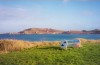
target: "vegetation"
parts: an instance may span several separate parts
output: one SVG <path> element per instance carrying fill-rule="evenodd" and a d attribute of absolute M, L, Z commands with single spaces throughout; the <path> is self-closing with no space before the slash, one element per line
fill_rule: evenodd
<path fill-rule="evenodd" d="M 56 42 L 46 42 L 48 41 L 40 42 L 31 42 L 20 40 L 14 40 L 10 39 L 6 39 L 4 40 L 0 40 L 0 53 L 4 53 L 7 52 L 5 53 L 13 51 L 17 51 L 21 50 L 25 48 L 37 47 L 40 46 L 38 47 L 43 46 L 52 46 L 50 45 L 54 46 L 59 45 L 59 42 L 55 41 Z"/>
<path fill-rule="evenodd" d="M 13 51 L 17 50 L 15 51 L 20 50 L 22 50 L 24 48 L 29 48 L 33 46 L 34 45 L 30 43 L 32 42 L 28 42 L 20 40 L 13 40 L 9 39 L 11 40 L 7 39 L 5 40 L 0 40 L 0 51 L 5 52 Z"/>
<path fill-rule="evenodd" d="M 0 54 L 0 65 L 100 65 L 100 43 L 98 42 L 92 42 L 86 41 L 85 44 L 81 44 L 84 46 L 81 48 L 68 48 L 67 50 L 63 50 L 58 46 L 48 46 L 40 47 L 40 46 L 32 48 L 24 49 L 19 51 L 15 51 L 8 53 L 4 54 Z"/>

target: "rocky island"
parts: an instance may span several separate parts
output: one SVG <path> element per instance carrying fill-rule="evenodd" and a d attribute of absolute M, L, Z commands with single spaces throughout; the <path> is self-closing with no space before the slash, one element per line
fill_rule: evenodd
<path fill-rule="evenodd" d="M 30 29 L 26 29 L 17 33 L 21 34 L 61 34 L 65 31 L 61 30 L 58 30 L 49 28 L 28 28 Z"/>
<path fill-rule="evenodd" d="M 30 28 L 17 32 L 3 33 L 4 34 L 100 34 L 100 30 L 99 29 L 89 30 L 69 30 L 71 31 L 60 30 L 49 28 Z"/>

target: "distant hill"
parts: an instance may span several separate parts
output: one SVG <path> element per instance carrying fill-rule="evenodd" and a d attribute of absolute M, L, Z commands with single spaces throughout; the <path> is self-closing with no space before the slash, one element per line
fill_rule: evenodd
<path fill-rule="evenodd" d="M 100 29 L 96 29 L 88 31 L 86 30 L 79 31 L 77 30 L 73 30 L 67 31 L 54 29 L 48 28 L 28 28 L 30 29 L 26 29 L 19 32 L 16 32 L 4 33 L 1 34 L 100 34 Z"/>
<path fill-rule="evenodd" d="M 64 34 L 100 34 L 100 30 L 99 29 L 95 29 L 93 30 L 88 31 L 86 30 L 79 31 L 77 30 L 72 30 L 64 32 Z"/>
<path fill-rule="evenodd" d="M 21 34 L 61 34 L 65 31 L 59 30 L 48 28 L 28 28 L 30 29 L 26 29 L 17 33 Z"/>

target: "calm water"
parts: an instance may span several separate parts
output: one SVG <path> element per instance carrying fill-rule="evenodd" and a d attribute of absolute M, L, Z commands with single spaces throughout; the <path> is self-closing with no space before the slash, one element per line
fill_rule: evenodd
<path fill-rule="evenodd" d="M 0 34 L 0 39 L 16 39 L 20 40 L 33 41 L 58 41 L 65 40 L 69 40 L 77 38 L 81 38 L 92 39 L 100 39 L 100 34 L 29 34 L 31 35 L 21 34 L 20 35 L 14 34 L 15 35 L 11 34 L 13 35 L 5 34 Z"/>

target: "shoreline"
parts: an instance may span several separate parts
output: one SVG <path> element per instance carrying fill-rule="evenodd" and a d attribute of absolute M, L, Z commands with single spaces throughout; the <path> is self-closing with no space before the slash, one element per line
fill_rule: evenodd
<path fill-rule="evenodd" d="M 36 47 L 49 46 L 59 46 L 60 45 L 60 41 L 37 41 L 33 42 L 20 40 L 10 39 L 4 39 L 0 40 L 0 53 L 4 52 L 5 53 L 15 51 L 20 51 L 20 50 L 29 48 Z M 84 45 L 82 44 L 93 43 L 100 44 L 100 40 L 90 40 L 81 38 L 77 38 L 79 39 L 81 44 Z"/>

